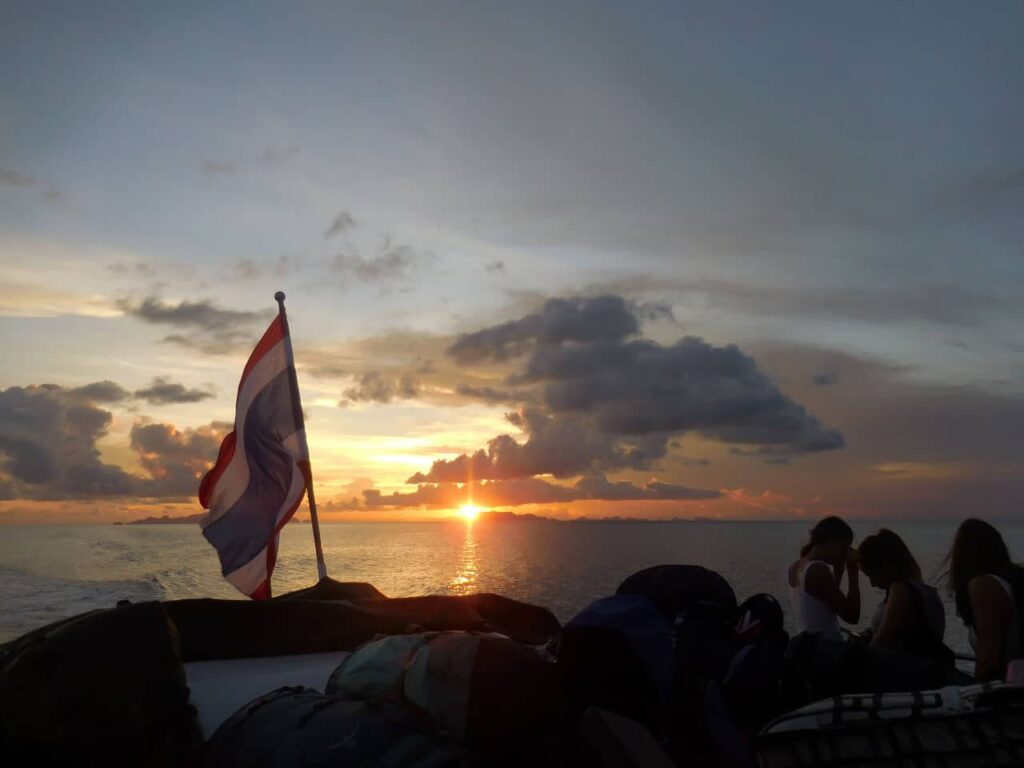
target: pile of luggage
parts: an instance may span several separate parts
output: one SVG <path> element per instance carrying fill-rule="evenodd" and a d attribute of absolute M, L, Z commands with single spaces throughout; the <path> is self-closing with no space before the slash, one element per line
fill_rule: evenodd
<path fill-rule="evenodd" d="M 339 766 L 441 768 L 449 766 L 654 766 L 940 765 L 1024 765 L 1024 689 L 1006 685 L 964 687 L 957 671 L 866 648 L 785 633 L 782 609 L 770 594 L 752 595 L 740 603 L 725 578 L 699 566 L 661 565 L 638 572 L 562 626 L 549 611 L 495 595 L 388 599 L 369 586 L 330 582 L 266 603 L 194 600 L 119 606 L 50 625 L 0 647 L 0 749 L 5 765 L 67 763 L 91 765 Z M 184 666 L 213 659 L 284 658 L 350 650 L 316 688 L 290 685 L 263 692 L 205 734 L 199 731 Z"/>

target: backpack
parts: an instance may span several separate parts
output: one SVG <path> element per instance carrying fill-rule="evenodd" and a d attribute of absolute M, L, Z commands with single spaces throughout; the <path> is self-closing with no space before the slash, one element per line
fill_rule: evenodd
<path fill-rule="evenodd" d="M 153 766 L 184 763 L 198 749 L 201 738 L 186 683 L 176 630 L 159 602 L 146 602 L 90 612 L 45 626 L 0 647 L 0 743 L 5 765 L 124 765 Z"/>
<path fill-rule="evenodd" d="M 723 700 L 736 724 L 750 734 L 756 733 L 769 720 L 783 711 L 785 705 L 781 683 L 789 637 L 783 628 L 783 612 L 774 597 L 765 592 L 751 597 L 741 605 L 735 631 L 738 639 L 742 644 L 729 662 L 720 679 L 720 687 Z"/>
<path fill-rule="evenodd" d="M 737 647 L 733 626 L 735 622 L 737 605 L 734 591 L 727 581 L 717 572 L 695 565 L 670 564 L 650 567 L 634 573 L 622 582 L 617 590 L 616 595 L 636 595 L 648 598 L 672 625 L 674 652 L 673 689 L 685 696 L 710 679 L 716 679 L 721 675 Z"/>
<path fill-rule="evenodd" d="M 545 739 L 562 714 L 555 667 L 535 650 L 500 636 L 458 632 L 432 632 L 384 637 L 365 644 L 346 658 L 331 674 L 324 692 L 345 699 L 401 702 L 417 710 L 434 729 L 448 736 L 454 743 L 478 755 L 504 757 L 528 749 Z"/>
<path fill-rule="evenodd" d="M 777 718 L 763 730 L 754 743 L 761 768 L 790 768 L 827 765 L 839 768 L 878 768 L 901 765 L 929 768 L 944 766 L 1018 766 L 1024 764 L 1024 688 L 1002 684 L 985 684 L 962 687 L 951 686 L 939 690 L 881 694 L 845 695 L 820 701 Z"/>
<path fill-rule="evenodd" d="M 674 678 L 675 660 L 670 622 L 650 599 L 641 595 L 619 594 L 595 601 L 570 620 L 563 629 L 557 651 L 557 666 L 573 712 L 580 716 L 587 707 L 598 706 L 639 722 L 659 733 L 665 728 L 666 708 L 671 701 Z"/>
<path fill-rule="evenodd" d="M 641 595 L 650 599 L 669 621 L 673 621 L 681 613 L 698 610 L 702 606 L 715 605 L 727 612 L 735 611 L 737 603 L 734 591 L 727 581 L 718 573 L 701 566 L 670 564 L 650 567 L 637 572 L 626 578 L 616 590 L 616 595 Z"/>
<path fill-rule="evenodd" d="M 270 692 L 245 705 L 220 726 L 207 743 L 205 751 L 206 764 L 220 768 L 324 768 L 349 765 L 364 768 L 447 768 L 459 765 L 455 752 L 412 712 L 395 703 L 355 701 L 329 696 L 303 687 L 283 687 Z"/>
<path fill-rule="evenodd" d="M 721 654 L 732 653 L 723 664 L 717 662 L 715 668 L 690 690 L 690 700 L 698 702 L 699 706 L 682 707 L 688 721 L 699 725 L 683 732 L 687 741 L 711 754 L 732 764 L 748 764 L 751 756 L 751 741 L 763 725 L 785 709 L 781 683 L 785 653 L 789 638 L 783 627 L 783 615 L 781 607 L 772 595 L 762 593 L 750 597 L 740 606 L 735 624 L 729 628 L 731 636 L 721 641 Z"/>

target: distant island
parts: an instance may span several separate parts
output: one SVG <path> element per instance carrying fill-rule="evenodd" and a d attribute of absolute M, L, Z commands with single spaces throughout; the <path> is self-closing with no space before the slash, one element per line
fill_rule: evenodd
<path fill-rule="evenodd" d="M 704 522 L 711 523 L 728 521 L 715 518 L 703 517 L 642 518 L 637 517 L 611 516 L 594 518 L 583 516 L 572 518 L 561 518 L 551 517 L 529 513 L 516 513 L 499 510 L 488 510 L 480 512 L 477 522 L 539 522 L 552 523 L 664 523 L 687 522 Z"/>
<path fill-rule="evenodd" d="M 172 516 L 165 514 L 159 517 L 152 516 L 126 522 L 122 521 L 115 521 L 113 525 L 156 525 L 179 524 L 196 524 L 208 513 L 204 512 L 181 516 Z M 293 518 L 292 523 L 309 523 L 308 519 Z"/>
<path fill-rule="evenodd" d="M 516 513 L 500 510 L 485 510 L 480 513 L 477 522 L 497 523 L 506 522 L 582 523 L 661 523 L 684 522 L 702 522 L 709 523 L 730 521 L 707 517 L 639 518 L 617 516 L 596 518 L 583 517 L 571 518 L 558 518 L 528 513 Z M 159 517 L 152 516 L 126 522 L 116 521 L 113 525 L 156 525 L 179 524 L 196 524 L 206 515 L 205 511 L 196 514 L 181 516 L 172 516 L 165 514 Z M 290 522 L 309 524 L 309 519 L 296 517 Z M 447 520 L 424 521 L 427 522 L 450 522 Z M 453 522 L 459 518 L 452 517 Z"/>
<path fill-rule="evenodd" d="M 193 524 L 197 523 L 205 516 L 205 512 L 182 516 L 171 516 L 166 514 L 160 517 L 156 517 L 152 516 L 126 522 L 115 522 L 114 525 L 152 525 L 175 524 Z"/>

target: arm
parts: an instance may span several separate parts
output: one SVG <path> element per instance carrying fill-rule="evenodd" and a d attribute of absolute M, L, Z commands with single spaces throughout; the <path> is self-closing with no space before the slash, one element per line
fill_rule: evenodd
<path fill-rule="evenodd" d="M 855 565 L 848 564 L 847 569 L 849 584 L 847 596 L 843 594 L 828 567 L 822 564 L 813 564 L 808 567 L 805 583 L 807 592 L 827 605 L 843 620 L 848 623 L 854 624 L 858 622 L 860 617 L 859 571 Z"/>
<path fill-rule="evenodd" d="M 872 638 L 871 645 L 875 647 L 890 648 L 898 648 L 901 637 L 905 637 L 913 616 L 913 596 L 910 592 L 911 587 L 903 583 L 895 583 L 890 589 L 881 623 L 876 634 Z"/>
<path fill-rule="evenodd" d="M 1002 669 L 1003 649 L 1011 608 L 1008 595 L 996 579 L 988 576 L 979 576 L 972 579 L 969 584 L 969 597 L 973 614 L 977 645 L 975 675 L 978 680 L 987 681 L 1001 678 L 1003 673 Z"/>

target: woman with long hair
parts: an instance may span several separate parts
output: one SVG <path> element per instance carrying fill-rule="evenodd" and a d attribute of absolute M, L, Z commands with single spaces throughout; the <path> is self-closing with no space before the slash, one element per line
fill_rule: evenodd
<path fill-rule="evenodd" d="M 840 640 L 839 619 L 851 624 L 857 624 L 860 616 L 859 570 L 855 551 L 851 547 L 854 533 L 847 523 L 838 517 L 832 516 L 820 520 L 810 532 L 810 540 L 800 549 L 800 558 L 791 565 L 788 571 L 788 581 L 792 606 L 799 631 L 818 634 Z M 848 579 L 847 593 L 843 594 L 839 586 L 845 571 Z"/>
<path fill-rule="evenodd" d="M 858 548 L 858 558 L 861 569 L 874 587 L 885 590 L 885 598 L 874 614 L 868 635 L 871 645 L 952 665 L 954 661 L 953 653 L 942 643 L 945 627 L 945 611 L 937 591 L 923 582 L 920 567 L 902 538 L 893 531 L 884 528 L 865 538 Z"/>
<path fill-rule="evenodd" d="M 985 681 L 1003 678 L 1008 661 L 1022 656 L 1020 625 L 1021 602 L 1024 597 L 1024 570 L 1012 562 L 1007 547 L 1000 533 L 989 523 L 973 518 L 964 521 L 958 528 L 948 560 L 948 586 L 955 600 L 958 613 L 969 630 L 970 642 L 976 654 L 975 678 Z"/>

